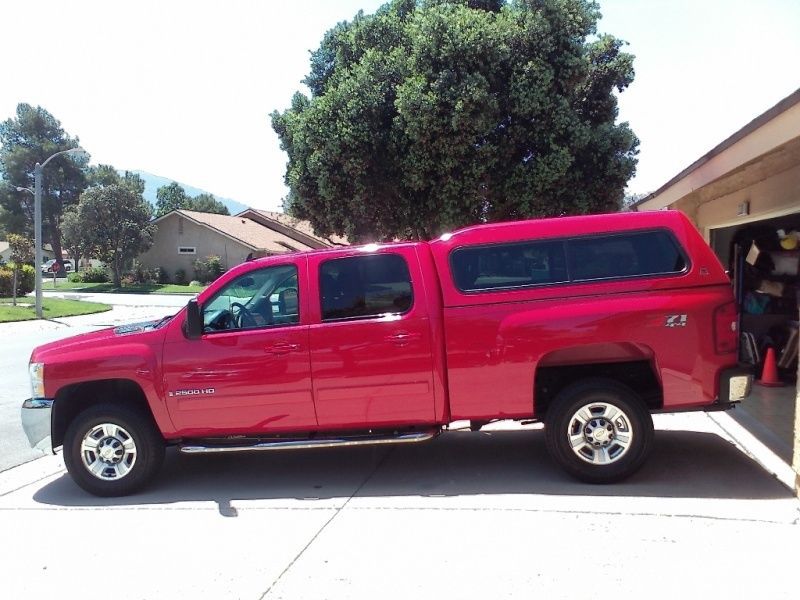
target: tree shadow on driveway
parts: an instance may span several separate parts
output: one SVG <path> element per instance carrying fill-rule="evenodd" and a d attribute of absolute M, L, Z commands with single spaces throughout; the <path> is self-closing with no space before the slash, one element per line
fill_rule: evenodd
<path fill-rule="evenodd" d="M 170 449 L 161 474 L 143 492 L 123 498 L 95 498 L 80 490 L 66 474 L 42 487 L 34 494 L 34 500 L 43 504 L 71 507 L 153 505 L 198 501 L 215 501 L 223 508 L 236 500 L 307 500 L 382 497 L 444 497 L 501 494 L 612 497 L 742 499 L 790 499 L 793 494 L 760 466 L 716 434 L 684 431 L 657 431 L 652 456 L 641 470 L 624 482 L 610 485 L 591 485 L 578 482 L 562 471 L 546 454 L 543 430 L 480 432 L 448 431 L 432 442 L 411 446 L 384 446 L 196 456 L 186 456 Z"/>

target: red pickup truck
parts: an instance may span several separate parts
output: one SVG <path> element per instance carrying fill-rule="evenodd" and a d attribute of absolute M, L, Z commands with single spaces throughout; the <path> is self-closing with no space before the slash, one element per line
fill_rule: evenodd
<path fill-rule="evenodd" d="M 679 212 L 651 212 L 558 218 L 473 226 L 428 242 L 376 244 L 273 256 L 243 264 L 230 270 L 175 315 L 159 321 L 109 329 L 39 346 L 29 361 L 33 396 L 23 404 L 23 423 L 33 446 L 63 447 L 66 467 L 78 485 L 96 495 L 123 495 L 140 488 L 157 473 L 169 444 L 185 453 L 232 452 L 391 443 L 414 443 L 432 438 L 455 421 L 469 420 L 474 430 L 499 419 L 544 421 L 547 447 L 556 461 L 574 476 L 590 482 L 612 482 L 632 474 L 648 456 L 653 435 L 652 412 L 726 409 L 749 394 L 751 374 L 737 364 L 737 309 L 728 276 L 691 223 Z"/>

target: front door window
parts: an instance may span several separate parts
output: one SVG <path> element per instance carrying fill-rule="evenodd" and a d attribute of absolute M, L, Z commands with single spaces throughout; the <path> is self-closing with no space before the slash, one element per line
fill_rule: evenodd
<path fill-rule="evenodd" d="M 281 265 L 249 272 L 234 279 L 221 289 L 203 308 L 204 333 L 260 328 L 279 325 L 287 325 L 299 323 L 299 299 L 297 281 L 297 269 L 295 265 Z"/>

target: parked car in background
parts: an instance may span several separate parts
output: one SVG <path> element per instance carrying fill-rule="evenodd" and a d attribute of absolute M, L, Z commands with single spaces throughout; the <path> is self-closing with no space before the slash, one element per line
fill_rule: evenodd
<path fill-rule="evenodd" d="M 41 272 L 44 274 L 49 274 L 62 272 L 71 273 L 73 270 L 73 266 L 71 260 L 63 260 L 51 259 L 41 265 Z"/>

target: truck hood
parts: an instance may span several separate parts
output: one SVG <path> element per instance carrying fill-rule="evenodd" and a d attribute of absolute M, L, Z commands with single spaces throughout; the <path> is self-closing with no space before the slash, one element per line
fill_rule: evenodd
<path fill-rule="evenodd" d="M 106 328 L 93 332 L 77 335 L 41 345 L 34 349 L 31 358 L 31 362 L 44 362 L 55 357 L 62 357 L 68 354 L 79 354 L 83 351 L 101 347 L 105 348 L 119 344 L 128 344 L 132 342 L 150 343 L 163 336 L 167 320 L 156 320 Z"/>

